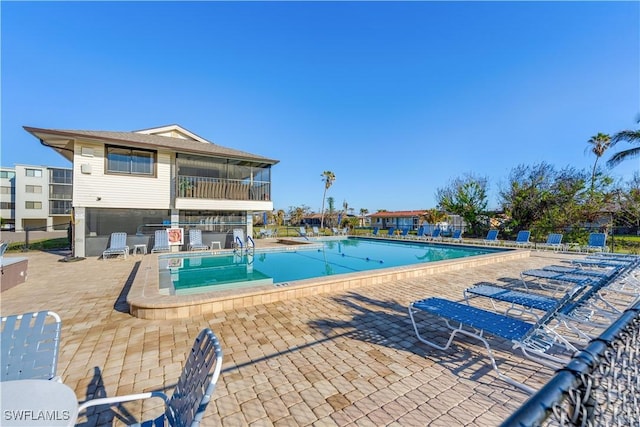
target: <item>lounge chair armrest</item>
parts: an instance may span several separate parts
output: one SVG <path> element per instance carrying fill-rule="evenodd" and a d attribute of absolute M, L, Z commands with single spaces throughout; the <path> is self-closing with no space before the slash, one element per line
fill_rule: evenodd
<path fill-rule="evenodd" d="M 128 395 L 109 397 L 106 398 L 90 399 L 79 405 L 78 412 L 79 413 L 88 408 L 93 406 L 106 405 L 112 405 L 117 403 L 121 403 L 130 401 L 147 399 L 156 397 L 164 400 L 165 404 L 168 403 L 169 399 L 164 393 L 160 392 L 148 392 L 142 393 Z"/>

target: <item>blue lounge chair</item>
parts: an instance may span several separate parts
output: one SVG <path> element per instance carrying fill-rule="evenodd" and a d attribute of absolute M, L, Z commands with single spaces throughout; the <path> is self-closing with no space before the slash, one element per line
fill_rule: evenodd
<path fill-rule="evenodd" d="M 561 323 L 575 334 L 575 339 L 583 343 L 589 342 L 593 337 L 593 330 L 585 331 L 584 326 L 602 330 L 608 327 L 621 315 L 621 311 L 606 302 L 598 293 L 601 288 L 606 287 L 606 280 L 593 287 L 587 288 L 580 298 L 572 301 L 558 311 L 558 319 Z M 534 310 L 546 312 L 553 308 L 558 302 L 555 298 L 496 286 L 489 284 L 478 284 L 464 291 L 465 300 L 469 303 L 469 296 L 489 298 L 495 310 L 500 310 L 497 306 L 496 301 L 506 303 L 510 306 L 503 313 L 508 316 L 511 312 L 525 313 L 538 318 Z M 606 304 L 598 304 L 602 301 Z"/>
<path fill-rule="evenodd" d="M 429 235 L 429 240 L 433 241 L 438 240 L 442 240 L 441 234 L 441 230 L 439 227 L 435 227 L 437 228 L 434 228 L 430 236 Z"/>
<path fill-rule="evenodd" d="M 530 231 L 526 230 L 522 230 L 518 232 L 515 242 L 514 242 L 516 246 L 521 247 L 529 247 L 531 243 L 530 244 L 529 238 L 530 240 Z"/>
<path fill-rule="evenodd" d="M 457 229 L 455 230 L 454 230 L 451 237 L 450 236 L 450 241 L 462 243 L 462 229 Z"/>
<path fill-rule="evenodd" d="M 484 244 L 491 245 L 497 245 L 498 243 L 498 239 L 497 239 L 499 231 L 496 229 L 492 229 L 488 231 L 487 235 L 484 240 Z"/>
<path fill-rule="evenodd" d="M 374 227 L 372 231 L 371 236 L 376 236 L 377 238 L 379 231 L 379 227 Z"/>
<path fill-rule="evenodd" d="M 564 251 L 564 245 L 562 244 L 563 234 L 556 233 L 549 234 L 545 243 L 539 246 L 544 249 L 547 248 L 553 249 L 555 251 Z"/>
<path fill-rule="evenodd" d="M 385 237 L 394 237 L 395 233 L 395 227 L 390 227 L 388 230 L 387 236 Z"/>
<path fill-rule="evenodd" d="M 400 234 L 399 237 L 403 239 L 406 239 L 408 235 L 409 229 L 410 228 L 406 227 L 402 229 Z"/>
<path fill-rule="evenodd" d="M 7 381 L 28 379 L 57 380 L 56 374 L 59 351 L 61 328 L 61 319 L 57 313 L 50 311 L 42 311 L 1 317 L 0 340 L 0 362 L 1 366 L 0 381 Z"/>
<path fill-rule="evenodd" d="M 127 237 L 127 233 L 121 232 L 115 232 L 111 234 L 110 242 L 110 246 L 103 252 L 102 256 L 104 261 L 110 255 L 123 255 L 126 260 L 130 250 L 126 243 Z"/>
<path fill-rule="evenodd" d="M 195 228 L 189 229 L 189 244 L 188 246 L 190 251 L 201 250 L 209 250 L 209 247 L 203 243 L 202 236 L 202 230 Z"/>
<path fill-rule="evenodd" d="M 202 330 L 196 339 L 188 357 L 181 375 L 177 382 L 170 398 L 162 392 L 158 391 L 88 400 L 79 406 L 79 413 L 91 407 L 101 405 L 113 405 L 125 402 L 153 398 L 162 398 L 165 403 L 165 413 L 156 419 L 143 422 L 136 425 L 155 426 L 188 426 L 195 427 L 199 425 L 213 393 L 220 374 L 222 362 L 222 351 L 218 339 L 209 328 Z"/>
<path fill-rule="evenodd" d="M 414 239 L 421 240 L 425 238 L 425 230 L 424 226 L 420 226 L 417 231 L 417 233 Z"/>
<path fill-rule="evenodd" d="M 597 281 L 597 278 L 580 274 L 574 274 L 548 270 L 541 268 L 537 269 L 531 269 L 523 271 L 520 274 L 522 283 L 526 289 L 530 289 L 531 284 L 542 289 L 553 292 L 566 290 L 567 287 L 580 284 L 587 285 Z"/>
<path fill-rule="evenodd" d="M 606 239 L 607 235 L 604 233 L 590 233 L 587 245 L 581 249 L 585 252 L 589 252 L 593 251 L 604 252 L 608 251 L 608 247 L 606 245 Z"/>
<path fill-rule="evenodd" d="M 169 244 L 167 231 L 166 230 L 155 230 L 154 245 L 151 251 L 152 253 L 163 252 L 170 252 L 171 248 Z"/>
<path fill-rule="evenodd" d="M 529 393 L 535 390 L 504 374 L 499 370 L 490 347 L 489 341 L 485 338 L 485 334 L 491 335 L 511 341 L 514 349 L 520 349 L 525 357 L 549 367 L 557 369 L 567 363 L 577 348 L 548 325 L 558 316 L 558 312 L 584 291 L 584 286 L 577 286 L 564 296 L 534 324 L 512 317 L 464 304 L 436 297 L 429 298 L 412 302 L 409 306 L 409 315 L 418 340 L 436 349 L 445 350 L 449 348 L 456 334 L 460 334 L 477 339 L 482 342 L 487 350 L 491 363 L 499 378 Z M 421 334 L 416 315 L 420 312 L 442 319 L 451 333 L 446 343 L 442 345 L 426 338 Z M 554 350 L 563 350 L 565 354 L 556 354 Z"/>

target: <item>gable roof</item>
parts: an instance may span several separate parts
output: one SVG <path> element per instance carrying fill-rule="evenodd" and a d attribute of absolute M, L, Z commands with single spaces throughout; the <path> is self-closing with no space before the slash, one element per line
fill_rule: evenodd
<path fill-rule="evenodd" d="M 25 130 L 40 140 L 43 145 L 53 148 L 70 161 L 73 161 L 74 141 L 79 139 L 109 144 L 122 145 L 130 147 L 153 149 L 163 149 L 180 153 L 196 154 L 230 158 L 274 165 L 279 161 L 246 152 L 225 147 L 212 143 L 176 125 L 172 125 L 135 132 L 78 130 L 47 129 L 24 126 Z M 148 133 L 142 133 L 152 131 L 167 132 L 183 130 L 182 137 L 165 136 Z"/>

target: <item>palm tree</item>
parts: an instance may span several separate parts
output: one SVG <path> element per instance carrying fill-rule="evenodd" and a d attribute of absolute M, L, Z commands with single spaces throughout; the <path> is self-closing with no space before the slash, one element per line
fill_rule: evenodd
<path fill-rule="evenodd" d="M 361 222 L 361 226 L 364 226 L 365 224 L 365 218 L 368 213 L 369 213 L 368 209 L 364 208 L 361 208 L 360 210 Z"/>
<path fill-rule="evenodd" d="M 324 207 L 326 195 L 327 190 L 331 187 L 336 178 L 334 173 L 330 171 L 324 171 L 321 176 L 322 176 L 324 184 L 324 189 L 322 206 L 321 213 L 321 228 L 323 228 L 324 224 Z"/>
<path fill-rule="evenodd" d="M 640 130 L 624 130 L 615 134 L 611 140 L 610 147 L 621 141 L 627 141 L 633 144 L 640 144 Z M 606 162 L 609 167 L 614 167 L 624 160 L 640 156 L 640 147 L 636 147 L 621 151 L 615 154 Z M 637 122 L 640 123 L 640 118 Z"/>
<path fill-rule="evenodd" d="M 591 152 L 595 153 L 596 159 L 593 168 L 592 172 L 591 183 L 591 192 L 593 193 L 597 163 L 599 159 L 610 146 L 612 145 L 611 138 L 608 134 L 599 133 L 591 138 L 586 142 L 591 145 Z"/>

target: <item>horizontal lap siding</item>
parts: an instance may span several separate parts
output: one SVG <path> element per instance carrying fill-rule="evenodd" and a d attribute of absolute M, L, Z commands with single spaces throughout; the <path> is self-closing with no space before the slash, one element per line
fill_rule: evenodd
<path fill-rule="evenodd" d="M 159 152 L 157 156 L 156 171 L 156 177 L 141 177 L 137 176 L 105 174 L 105 153 L 104 145 L 82 142 L 76 142 L 74 161 L 73 205 L 77 207 L 160 209 L 169 209 L 171 193 L 171 170 L 172 154 L 165 152 Z M 93 156 L 82 156 L 82 147 L 93 148 Z M 91 170 L 91 173 L 82 173 L 82 165 L 88 165 Z"/>

